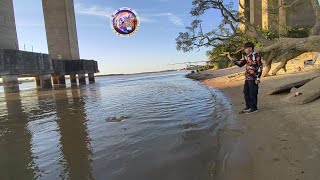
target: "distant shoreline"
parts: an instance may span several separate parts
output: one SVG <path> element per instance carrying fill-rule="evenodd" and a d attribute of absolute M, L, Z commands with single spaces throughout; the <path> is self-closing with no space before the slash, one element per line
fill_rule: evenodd
<path fill-rule="evenodd" d="M 134 75 L 152 74 L 167 72 L 182 71 L 188 71 L 186 70 L 166 70 L 164 71 L 147 72 L 136 73 L 126 74 L 111 74 L 97 75 L 94 77 L 106 77 L 119 76 Z M 34 78 L 30 77 L 33 79 L 28 78 L 28 79 L 19 80 L 19 82 L 20 84 L 30 82 L 34 82 Z M 3 86 L 3 84 L 4 83 L 0 82 L 0 86 Z M 66 79 L 69 79 L 69 77 L 66 77 Z"/>
<path fill-rule="evenodd" d="M 132 75 L 136 75 L 149 74 L 153 74 L 167 72 L 182 71 L 187 71 L 185 70 L 164 70 L 166 71 L 162 71 L 146 72 L 137 73 L 121 74 L 112 74 L 100 75 L 96 75 L 96 77 L 102 77 L 115 76 L 119 76 Z"/>

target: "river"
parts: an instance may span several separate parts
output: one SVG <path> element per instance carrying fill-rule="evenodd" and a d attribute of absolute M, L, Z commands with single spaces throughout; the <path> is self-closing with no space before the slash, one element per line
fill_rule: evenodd
<path fill-rule="evenodd" d="M 219 140 L 217 133 L 226 123 L 234 118 L 229 102 L 219 91 L 204 86 L 196 81 L 185 78 L 186 72 L 168 72 L 161 73 L 100 77 L 95 78 L 97 83 L 75 88 L 69 87 L 53 91 L 39 91 L 34 88 L 34 83 L 25 83 L 21 85 L 21 93 L 4 95 L 2 88 L 0 94 L 0 179 L 88 179 L 121 180 L 209 180 L 214 179 L 216 154 L 219 148 Z"/>

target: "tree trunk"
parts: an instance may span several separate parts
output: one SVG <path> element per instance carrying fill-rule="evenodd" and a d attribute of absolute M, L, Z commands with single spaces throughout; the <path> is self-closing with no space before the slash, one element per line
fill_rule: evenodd
<path fill-rule="evenodd" d="M 272 44 L 268 46 L 263 47 L 259 49 L 259 52 L 266 52 L 275 51 L 273 50 L 279 51 L 279 50 L 284 52 L 294 50 L 306 52 L 318 52 L 320 48 L 320 36 L 309 36 L 311 37 L 303 38 L 282 38 Z"/>
<path fill-rule="evenodd" d="M 273 59 L 276 57 L 277 53 L 276 51 L 272 51 L 266 54 L 265 55 L 264 60 L 265 58 L 265 62 L 262 74 L 262 77 L 266 77 L 268 76 L 271 69 Z"/>
<path fill-rule="evenodd" d="M 295 49 L 291 50 L 287 50 L 285 53 L 281 54 L 280 55 L 281 51 L 280 52 L 278 57 L 276 58 L 278 62 L 279 60 L 281 61 L 280 65 L 279 65 L 273 70 L 272 74 L 273 76 L 277 74 L 277 73 L 280 69 L 285 68 L 286 65 L 288 61 L 300 55 L 305 52 L 303 52 L 299 51 Z"/>
<path fill-rule="evenodd" d="M 290 59 L 285 59 L 282 61 L 281 62 L 273 71 L 272 74 L 274 77 L 278 72 L 280 70 L 284 68 L 287 68 L 285 67 L 287 63 Z"/>
<path fill-rule="evenodd" d="M 268 63 L 267 61 L 263 69 L 262 77 L 267 77 L 268 76 L 271 69 L 271 67 L 272 61 L 268 61 Z"/>

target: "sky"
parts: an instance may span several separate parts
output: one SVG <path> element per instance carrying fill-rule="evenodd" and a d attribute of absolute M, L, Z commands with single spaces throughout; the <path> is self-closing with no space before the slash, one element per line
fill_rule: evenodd
<path fill-rule="evenodd" d="M 169 65 L 175 63 L 193 61 L 200 61 L 207 60 L 205 53 L 206 49 L 189 53 L 178 52 L 176 49 L 175 39 L 180 32 L 184 32 L 186 27 L 193 20 L 189 13 L 192 7 L 192 0 L 74 0 L 77 28 L 78 41 L 81 59 L 93 59 L 98 61 L 100 74 L 111 74 L 132 73 L 156 71 L 185 67 L 185 65 Z M 21 50 L 31 51 L 33 46 L 33 52 L 48 53 L 44 21 L 41 0 L 13 0 L 19 45 Z M 113 33 L 110 26 L 110 16 L 113 12 L 122 7 L 129 7 L 134 9 L 139 15 L 141 19 L 140 28 L 137 33 L 130 37 L 121 37 Z M 216 27 L 220 20 L 220 15 L 216 12 L 208 12 L 202 18 L 205 22 L 209 22 L 207 27 L 212 28 Z"/>

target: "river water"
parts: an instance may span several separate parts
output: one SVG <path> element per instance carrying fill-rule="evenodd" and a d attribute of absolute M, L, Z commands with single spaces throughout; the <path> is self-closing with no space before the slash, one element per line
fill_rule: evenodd
<path fill-rule="evenodd" d="M 186 72 L 167 72 L 163 73 L 101 77 L 96 78 L 97 83 L 75 88 L 68 87 L 64 89 L 52 91 L 37 91 L 34 87 L 34 83 L 26 83 L 21 85 L 19 94 L 11 94 L 5 95 L 1 89 L 0 98 L 0 179 L 88 179 L 121 180 L 204 180 L 214 179 L 216 155 L 219 147 L 219 140 L 217 133 L 227 122 L 234 118 L 230 104 L 219 91 L 205 87 L 198 82 L 185 78 Z"/>

